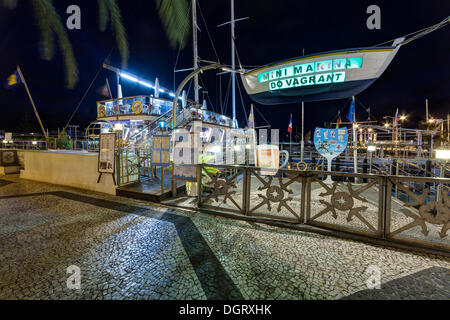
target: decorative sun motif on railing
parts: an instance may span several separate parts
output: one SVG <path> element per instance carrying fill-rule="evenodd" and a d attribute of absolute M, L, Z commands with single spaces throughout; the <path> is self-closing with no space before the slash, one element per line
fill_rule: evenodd
<path fill-rule="evenodd" d="M 233 189 L 237 189 L 236 181 L 235 181 L 237 174 L 234 175 L 228 178 L 226 174 L 211 174 L 206 170 L 202 171 L 212 180 L 206 185 L 212 189 L 211 194 L 205 199 L 213 199 L 217 202 L 220 202 L 219 196 L 223 196 L 223 203 L 227 204 L 227 200 L 229 200 L 239 209 L 241 208 L 232 197 L 235 193 L 236 195 L 236 190 L 230 191 Z"/>
<path fill-rule="evenodd" d="M 400 189 L 409 195 L 414 201 L 403 204 L 406 207 L 413 207 L 418 208 L 418 215 L 410 210 L 408 209 L 402 209 L 403 214 L 407 217 L 412 218 L 412 222 L 392 232 L 391 235 L 397 234 L 417 226 L 421 226 L 422 233 L 426 236 L 430 233 L 425 222 L 436 225 L 442 225 L 441 232 L 440 230 L 439 235 L 442 239 L 447 236 L 447 232 L 450 227 L 450 208 L 449 189 L 442 187 L 441 190 L 439 200 L 427 201 L 430 191 L 428 187 L 423 190 L 422 194 L 418 195 L 410 190 L 401 183 L 394 181 L 393 183 Z"/>
<path fill-rule="evenodd" d="M 298 216 L 288 204 L 288 202 L 294 199 L 288 195 L 293 194 L 293 191 L 287 188 L 287 186 L 296 181 L 298 177 L 298 174 L 294 177 L 283 183 L 282 176 L 278 177 L 278 184 L 273 184 L 274 178 L 273 176 L 269 176 L 268 180 L 266 181 L 257 174 L 254 174 L 262 184 L 257 190 L 260 191 L 266 190 L 265 194 L 257 194 L 263 200 L 251 210 L 252 212 L 261 207 L 262 206 L 267 205 L 268 210 L 271 211 L 272 210 L 271 203 L 278 203 L 277 212 L 281 212 L 283 207 L 290 211 L 294 216 Z"/>
<path fill-rule="evenodd" d="M 367 199 L 360 196 L 361 193 L 370 188 L 377 183 L 377 181 L 373 181 L 358 189 L 354 190 L 351 183 L 348 181 L 346 185 L 349 192 L 337 191 L 338 182 L 334 182 L 331 187 L 319 179 L 313 179 L 317 181 L 326 191 L 319 194 L 320 197 L 331 196 L 330 200 L 328 201 L 321 199 L 319 200 L 321 204 L 325 205 L 325 208 L 314 216 L 312 220 L 319 218 L 321 216 L 331 212 L 334 219 L 338 218 L 337 210 L 340 211 L 348 211 L 346 218 L 348 222 L 352 221 L 354 217 L 356 217 L 373 231 L 378 231 L 360 214 L 367 209 L 367 206 L 355 206 L 355 200 L 358 200 L 362 202 L 368 202 Z"/>

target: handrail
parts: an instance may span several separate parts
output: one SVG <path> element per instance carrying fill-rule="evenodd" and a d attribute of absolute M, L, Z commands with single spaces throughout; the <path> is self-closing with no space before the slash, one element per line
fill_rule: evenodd
<path fill-rule="evenodd" d="M 150 123 L 145 127 L 136 133 L 132 134 L 128 139 L 128 140 L 131 139 L 140 134 L 144 131 L 146 130 L 150 130 L 150 129 L 150 127 L 156 123 L 157 123 L 163 118 L 167 116 L 167 114 L 171 113 L 172 111 L 171 109 L 167 111 L 167 112 L 160 116 Z M 152 131 L 156 128 L 154 128 L 150 131 Z"/>

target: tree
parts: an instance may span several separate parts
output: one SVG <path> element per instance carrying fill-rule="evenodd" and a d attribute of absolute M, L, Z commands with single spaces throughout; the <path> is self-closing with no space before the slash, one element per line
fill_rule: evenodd
<path fill-rule="evenodd" d="M 60 135 L 56 140 L 56 145 L 57 149 L 70 149 L 70 140 L 68 135 L 66 131 L 62 131 Z"/>
<path fill-rule="evenodd" d="M 36 20 L 40 30 L 42 51 L 42 58 L 46 60 L 51 60 L 54 55 L 54 41 L 55 35 L 63 56 L 66 73 L 66 84 L 69 88 L 73 88 L 76 84 L 78 80 L 78 69 L 72 46 L 69 40 L 65 29 L 60 17 L 56 11 L 51 0 L 31 0 Z M 190 20 L 188 14 L 189 13 L 187 0 L 155 0 L 159 15 L 165 28 L 169 41 L 173 47 L 184 47 L 188 39 Z M 97 0 L 99 12 L 99 29 L 105 32 L 109 21 L 111 24 L 111 29 L 114 31 L 117 45 L 122 59 L 122 67 L 126 68 L 129 55 L 129 48 L 125 29 L 123 25 L 121 13 L 118 4 L 118 0 Z M 2 5 L 6 8 L 11 9 L 16 9 L 19 0 L 0 0 Z"/>

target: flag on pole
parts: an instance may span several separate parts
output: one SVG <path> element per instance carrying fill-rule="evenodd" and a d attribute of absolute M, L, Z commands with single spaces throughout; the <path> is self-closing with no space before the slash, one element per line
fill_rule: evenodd
<path fill-rule="evenodd" d="M 351 122 L 353 123 L 355 118 L 355 102 L 353 97 L 352 99 L 349 110 L 347 115 L 347 119 Z"/>
<path fill-rule="evenodd" d="M 251 106 L 251 109 L 248 120 L 248 129 L 254 129 L 255 125 L 254 116 L 253 107 L 253 103 Z"/>
<path fill-rule="evenodd" d="M 396 128 L 398 123 L 398 108 L 397 108 L 393 123 L 393 128 Z"/>
<path fill-rule="evenodd" d="M 15 71 L 15 72 L 8 77 L 4 84 L 4 87 L 8 89 L 12 88 L 17 85 L 22 83 L 21 77 L 20 76 L 18 70 Z"/>
<path fill-rule="evenodd" d="M 305 137 L 305 140 L 308 140 L 306 141 L 311 140 L 311 131 L 308 131 L 308 132 Z"/>
<path fill-rule="evenodd" d="M 102 86 L 97 89 L 97 93 L 105 97 L 111 97 L 112 99 L 112 96 L 111 96 L 108 84 L 108 80 L 106 78 L 106 83 Z"/>
<path fill-rule="evenodd" d="M 339 128 L 339 126 L 342 122 L 342 120 L 340 116 L 339 115 L 336 123 L 336 128 Z"/>
<path fill-rule="evenodd" d="M 290 116 L 290 120 L 289 125 L 287 130 L 290 134 L 291 133 L 293 128 L 292 123 L 292 113 Z"/>

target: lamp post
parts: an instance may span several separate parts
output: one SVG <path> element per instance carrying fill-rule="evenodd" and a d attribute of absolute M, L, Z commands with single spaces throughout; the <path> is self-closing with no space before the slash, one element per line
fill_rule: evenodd
<path fill-rule="evenodd" d="M 441 161 L 440 179 L 445 177 L 446 163 L 449 162 L 450 158 L 450 149 L 436 149 L 436 159 Z M 439 203 L 441 195 L 442 185 L 442 183 L 440 183 L 438 189 L 436 198 L 438 203 Z"/>
<path fill-rule="evenodd" d="M 367 146 L 367 150 L 369 154 L 369 173 L 372 174 L 372 162 L 373 152 L 377 151 L 376 150 L 376 146 L 371 144 Z"/>

